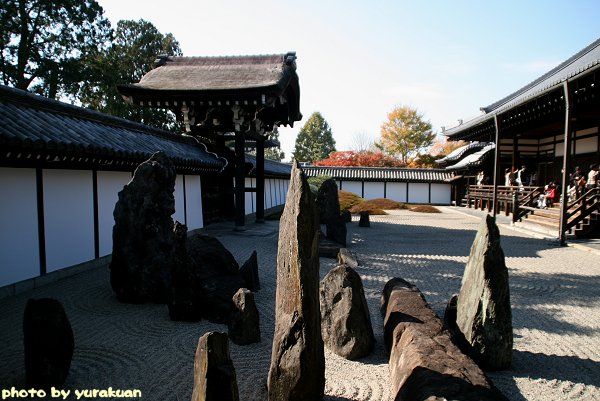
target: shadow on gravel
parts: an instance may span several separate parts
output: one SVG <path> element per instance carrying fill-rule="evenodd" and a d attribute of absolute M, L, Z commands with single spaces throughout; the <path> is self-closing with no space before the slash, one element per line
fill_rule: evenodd
<path fill-rule="evenodd" d="M 579 383 L 590 386 L 600 387 L 600 363 L 589 359 L 584 359 L 574 356 L 566 356 L 550 355 L 525 351 L 519 351 L 513 350 L 513 365 L 516 370 L 512 371 L 514 377 L 529 377 L 535 379 L 569 381 L 573 383 Z"/>
<path fill-rule="evenodd" d="M 390 244 L 390 252 L 401 254 L 421 254 L 451 256 L 468 256 L 479 225 L 474 219 L 473 230 L 443 228 L 430 226 L 421 226 L 397 224 L 392 224 L 384 222 L 372 221 L 370 228 L 361 228 L 348 226 L 350 230 L 352 246 L 360 248 L 361 243 L 365 243 L 365 235 L 360 231 L 368 229 L 368 242 L 380 241 Z M 539 251 L 555 248 L 559 245 L 554 241 L 545 240 L 530 237 L 503 235 L 501 239 L 501 244 L 506 257 L 539 257 Z"/>

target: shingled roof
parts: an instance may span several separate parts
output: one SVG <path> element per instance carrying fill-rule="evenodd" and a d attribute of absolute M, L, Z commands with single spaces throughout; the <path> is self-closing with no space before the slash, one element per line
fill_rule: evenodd
<path fill-rule="evenodd" d="M 439 183 L 445 182 L 452 177 L 452 173 L 445 170 L 435 169 L 392 168 L 358 167 L 345 167 L 307 166 L 302 168 L 306 175 L 310 177 L 312 176 L 325 175 L 332 177 L 337 180 L 348 181 L 411 182 L 416 182 Z"/>
<path fill-rule="evenodd" d="M 299 108 L 299 84 L 296 72 L 295 51 L 286 54 L 216 57 L 179 57 L 161 56 L 156 63 L 156 67 L 144 75 L 139 83 L 119 85 L 118 90 L 132 103 L 144 106 L 178 108 L 183 104 L 194 107 L 241 105 L 266 105 L 285 109 L 285 121 L 279 120 L 280 123 L 293 125 L 293 121 L 299 121 L 302 117 Z"/>
<path fill-rule="evenodd" d="M 39 165 L 66 166 L 76 168 L 87 168 L 118 169 L 123 166 L 134 166 L 145 160 L 157 151 L 164 151 L 172 160 L 180 172 L 221 171 L 226 164 L 225 160 L 212 153 L 207 152 L 205 147 L 192 139 L 137 123 L 57 101 L 5 86 L 0 86 L 0 159 L 3 165 Z"/>
<path fill-rule="evenodd" d="M 170 57 L 164 56 L 157 61 L 158 66 L 143 76 L 139 83 L 131 85 L 135 87 L 160 90 L 202 91 L 213 90 L 237 90 L 249 88 L 268 88 L 274 86 L 284 86 L 287 70 L 286 55 L 267 55 L 263 56 L 199 57 Z"/>

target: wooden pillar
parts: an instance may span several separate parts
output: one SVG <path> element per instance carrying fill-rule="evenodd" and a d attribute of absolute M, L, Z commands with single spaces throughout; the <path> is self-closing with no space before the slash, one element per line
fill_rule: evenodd
<path fill-rule="evenodd" d="M 245 230 L 245 133 L 240 131 L 235 133 L 235 186 L 234 190 L 235 202 L 235 230 Z"/>
<path fill-rule="evenodd" d="M 568 80 L 563 82 L 563 87 L 565 102 L 564 142 L 564 149 L 562 175 L 561 189 L 562 195 L 561 211 L 559 229 L 559 240 L 562 246 L 566 241 L 566 228 L 567 220 L 568 198 L 569 171 L 571 152 L 571 128 L 570 124 L 571 116 L 569 93 L 568 84 Z"/>
<path fill-rule="evenodd" d="M 264 138 L 259 138 L 256 142 L 256 223 L 264 223 L 264 192 L 265 187 L 264 170 Z"/>
<path fill-rule="evenodd" d="M 492 203 L 493 217 L 495 221 L 498 212 L 498 173 L 500 152 L 499 139 L 499 128 L 497 114 L 494 114 L 495 136 L 495 153 L 494 166 L 493 189 Z"/>

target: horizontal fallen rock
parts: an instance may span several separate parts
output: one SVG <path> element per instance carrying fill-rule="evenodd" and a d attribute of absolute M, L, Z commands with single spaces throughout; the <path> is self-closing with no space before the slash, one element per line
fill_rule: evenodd
<path fill-rule="evenodd" d="M 461 351 L 452 341 L 450 333 L 427 303 L 421 292 L 412 284 L 399 278 L 394 278 L 385 285 L 380 305 L 384 321 L 384 332 L 386 345 L 391 352 L 389 362 L 392 399 L 396 401 L 407 400 L 435 400 L 440 399 L 484 401 L 508 400 L 493 385 L 476 363 Z"/>

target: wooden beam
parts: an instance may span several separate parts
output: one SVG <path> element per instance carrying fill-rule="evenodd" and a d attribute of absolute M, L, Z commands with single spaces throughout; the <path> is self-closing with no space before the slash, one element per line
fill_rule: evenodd
<path fill-rule="evenodd" d="M 264 156 L 264 137 L 256 141 L 257 148 L 256 146 L 256 223 L 264 223 Z"/>
<path fill-rule="evenodd" d="M 571 129 L 570 122 L 571 118 L 570 114 L 571 112 L 570 108 L 568 80 L 563 82 L 563 87 L 565 103 L 564 141 L 563 169 L 561 188 L 562 195 L 561 210 L 559 228 L 559 240 L 562 246 L 566 241 L 566 229 L 567 219 L 568 197 L 569 171 L 571 151 Z"/>
<path fill-rule="evenodd" d="M 245 137 L 244 132 L 240 131 L 235 133 L 235 186 L 234 190 L 235 198 L 235 230 L 244 230 L 245 226 L 245 153 L 244 149 Z"/>

